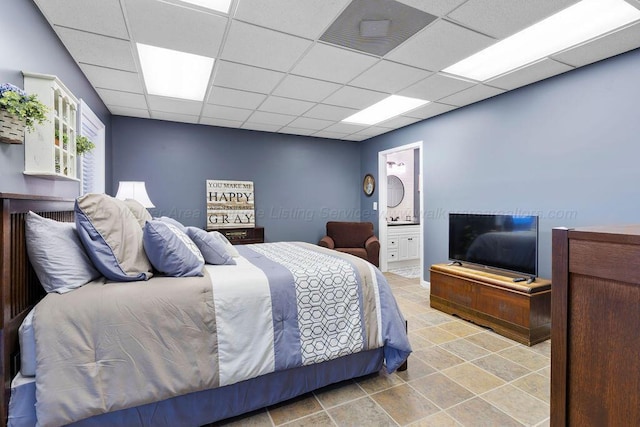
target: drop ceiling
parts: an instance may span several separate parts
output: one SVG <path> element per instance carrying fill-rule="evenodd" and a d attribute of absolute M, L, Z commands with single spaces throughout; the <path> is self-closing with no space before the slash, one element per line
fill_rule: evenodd
<path fill-rule="evenodd" d="M 177 0 L 33 0 L 113 115 L 117 115 L 355 141 L 361 141 L 555 75 L 640 47 L 640 23 L 636 22 L 624 28 L 485 82 L 457 78 L 441 70 L 577 2 L 570 0 L 398 0 L 402 4 L 434 17 L 424 27 L 381 56 L 344 46 L 359 46 L 352 43 L 330 44 L 331 37 L 322 37 L 353 1 L 347 0 L 233 0 L 227 15 Z M 146 91 L 136 48 L 136 42 L 216 58 L 204 102 L 199 102 L 149 95 Z M 373 126 L 363 126 L 340 122 L 345 118 L 393 94 L 430 100 L 427 105 Z M 385 19 L 380 14 L 390 0 L 353 0 L 367 5 L 373 12 L 372 19 Z M 638 0 L 626 1 L 640 9 Z"/>

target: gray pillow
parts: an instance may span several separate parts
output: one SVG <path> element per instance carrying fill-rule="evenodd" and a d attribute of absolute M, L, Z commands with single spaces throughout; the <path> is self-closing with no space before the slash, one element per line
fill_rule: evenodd
<path fill-rule="evenodd" d="M 141 228 L 145 225 L 146 221 L 152 220 L 152 216 L 148 211 L 141 203 L 134 199 L 125 199 L 124 202 L 130 210 L 138 222 Z"/>
<path fill-rule="evenodd" d="M 225 243 L 215 236 L 197 227 L 186 227 L 187 234 L 200 250 L 207 264 L 218 265 L 236 265 L 235 261 L 227 251 Z"/>
<path fill-rule="evenodd" d="M 28 212 L 25 219 L 27 251 L 30 261 L 43 288 L 48 292 L 65 293 L 81 286 L 97 278 L 101 275 L 88 256 L 80 240 L 74 223 L 60 222 L 42 217 L 33 212 Z"/>
<path fill-rule="evenodd" d="M 158 220 L 146 221 L 144 229 L 144 247 L 148 257 L 155 269 L 168 276 L 178 277 L 195 276 L 203 276 L 204 259 L 196 244 L 178 227 L 168 222 Z"/>
<path fill-rule="evenodd" d="M 35 342 L 35 338 L 33 326 L 33 319 L 35 308 L 32 308 L 29 312 L 19 327 L 19 340 L 21 364 L 20 365 L 20 373 L 26 377 L 34 377 L 36 368 Z"/>
<path fill-rule="evenodd" d="M 145 253 L 143 245 L 143 231 L 135 217 L 125 203 L 105 194 L 99 194 L 89 193 L 77 199 L 75 205 L 76 225 L 80 239 L 95 266 L 107 279 L 115 281 L 129 281 L 148 280 L 152 275 L 152 267 Z"/>
<path fill-rule="evenodd" d="M 155 218 L 153 219 L 160 221 L 168 223 L 173 225 L 178 228 L 185 233 L 186 233 L 186 228 L 183 224 L 176 220 L 170 217 L 162 216 L 161 217 Z"/>
<path fill-rule="evenodd" d="M 233 258 L 240 257 L 239 253 L 237 250 L 223 234 L 217 231 L 212 231 L 208 233 L 214 236 L 218 239 L 225 244 L 225 247 L 230 256 L 235 257 Z"/>

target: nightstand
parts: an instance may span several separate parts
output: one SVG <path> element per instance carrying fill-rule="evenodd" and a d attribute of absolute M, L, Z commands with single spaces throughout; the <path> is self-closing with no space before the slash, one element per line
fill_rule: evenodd
<path fill-rule="evenodd" d="M 236 245 L 243 244 L 264 243 L 264 227 L 255 227 L 253 228 L 222 228 L 217 230 L 227 238 L 232 244 Z"/>

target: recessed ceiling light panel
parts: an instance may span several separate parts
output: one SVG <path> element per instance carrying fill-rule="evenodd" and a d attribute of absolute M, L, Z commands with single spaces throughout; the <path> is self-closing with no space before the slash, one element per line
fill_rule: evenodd
<path fill-rule="evenodd" d="M 384 121 L 424 105 L 430 101 L 396 95 L 392 95 L 375 104 L 342 120 L 343 122 L 364 125 L 373 125 Z"/>
<path fill-rule="evenodd" d="M 200 101 L 204 99 L 214 62 L 213 58 L 137 43 L 137 48 L 145 84 L 148 94 Z"/>
<path fill-rule="evenodd" d="M 231 3 L 231 0 L 179 0 L 183 2 L 192 4 L 206 8 L 227 14 L 228 14 Z"/>
<path fill-rule="evenodd" d="M 622 27 L 640 19 L 640 11 L 623 0 L 583 0 L 558 13 L 507 38 L 443 70 L 448 73 L 480 81 L 484 81 L 488 79 L 529 64 L 538 60 Z"/>

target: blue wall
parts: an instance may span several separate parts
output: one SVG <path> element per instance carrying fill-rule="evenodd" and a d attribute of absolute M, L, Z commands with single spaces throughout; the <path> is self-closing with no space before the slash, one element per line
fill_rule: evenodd
<path fill-rule="evenodd" d="M 113 139 L 112 148 L 114 161 L 112 165 L 114 193 L 120 180 L 141 180 L 146 182 L 147 191 L 156 208 L 151 210 L 153 216 L 171 216 L 186 225 L 205 227 L 206 192 L 205 181 L 211 179 L 253 181 L 256 201 L 256 224 L 265 227 L 266 241 L 304 241 L 315 243 L 324 235 L 326 221 L 331 220 L 359 220 L 361 181 L 359 162 L 360 150 L 357 143 L 290 135 L 113 116 L 112 121 Z"/>
<path fill-rule="evenodd" d="M 106 126 L 107 162 L 111 161 L 108 149 L 110 137 L 110 114 L 95 92 L 34 3 L 26 0 L 3 0 L 1 9 L 2 21 L 0 25 L 0 83 L 11 83 L 21 88 L 24 88 L 22 71 L 56 75 L 74 94 L 77 98 L 82 98 Z M 24 145 L 17 145 L 0 143 L 0 192 L 24 193 L 68 197 L 76 197 L 79 193 L 79 183 L 67 181 L 55 181 L 32 177 L 24 176 Z M 110 178 L 107 173 L 107 183 Z"/>
<path fill-rule="evenodd" d="M 425 226 L 424 238 L 426 279 L 429 265 L 448 261 L 448 212 L 532 213 L 540 215 L 539 276 L 551 278 L 551 228 L 559 226 L 603 225 L 617 223 L 640 223 L 640 157 L 638 101 L 640 97 L 640 49 L 575 70 L 427 120 L 361 143 L 361 174 L 377 172 L 377 152 L 422 140 L 424 168 L 423 187 L 426 208 L 422 215 Z M 373 199 L 360 196 L 364 219 L 378 221 L 368 210 L 377 196 L 377 191 Z"/>

